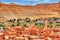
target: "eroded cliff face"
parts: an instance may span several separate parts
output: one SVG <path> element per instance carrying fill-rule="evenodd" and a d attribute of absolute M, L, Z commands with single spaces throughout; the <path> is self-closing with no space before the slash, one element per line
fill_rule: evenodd
<path fill-rule="evenodd" d="M 17 5 L 17 4 L 3 4 L 3 3 L 0 3 L 0 17 L 5 18 L 5 19 L 13 19 L 13 18 L 25 18 L 25 17 L 28 17 L 34 19 L 34 18 L 57 17 L 57 16 L 59 17 L 58 15 L 60 15 L 59 13 L 60 13 L 60 3 L 53 3 L 53 4 L 38 4 L 34 6 L 22 6 L 22 5 Z M 49 16 L 48 14 L 50 14 Z M 52 16 L 51 16 L 52 15 Z M 34 17 L 33 17 L 34 16 Z"/>

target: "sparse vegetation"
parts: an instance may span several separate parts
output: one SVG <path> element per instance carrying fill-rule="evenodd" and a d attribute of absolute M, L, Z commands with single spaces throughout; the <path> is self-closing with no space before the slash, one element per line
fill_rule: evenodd
<path fill-rule="evenodd" d="M 27 27 L 31 25 L 35 25 L 39 27 L 44 28 L 45 24 L 44 21 L 41 20 L 46 20 L 46 18 L 44 19 L 40 18 L 42 19 L 37 19 L 31 20 L 31 19 L 27 17 L 28 18 L 23 19 L 19 18 L 18 19 L 14 19 L 6 20 L 8 21 L 4 22 L 5 24 L 0 24 L 0 26 L 5 27 L 6 22 L 7 23 L 9 24 L 6 24 L 13 27 L 18 26 L 26 26 Z M 48 22 L 48 27 L 53 27 L 53 25 L 60 26 L 60 19 L 59 21 L 60 18 L 56 18 L 52 17 L 54 18 L 47 18 Z M 57 22 L 57 20 L 58 20 L 58 21 Z M 55 23 L 54 24 L 54 22 L 55 22 Z"/>

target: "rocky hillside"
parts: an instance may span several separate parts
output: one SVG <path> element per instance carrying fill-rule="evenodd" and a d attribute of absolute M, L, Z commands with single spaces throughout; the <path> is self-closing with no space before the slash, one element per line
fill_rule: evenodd
<path fill-rule="evenodd" d="M 49 4 L 41 4 L 35 5 L 41 9 L 47 10 L 50 11 L 55 11 L 60 12 L 60 1 L 59 3 L 55 3 Z"/>
<path fill-rule="evenodd" d="M 33 19 L 34 18 L 39 18 L 52 17 L 57 17 L 59 14 L 60 16 L 59 12 L 60 14 L 60 1 L 59 3 L 47 4 L 38 4 L 34 6 L 26 6 L 14 4 L 13 3 L 9 4 L 0 3 L 0 19 L 4 18 L 7 19 L 20 18 L 22 18 L 29 17 Z M 34 17 L 33 18 L 33 16 L 34 16 Z"/>

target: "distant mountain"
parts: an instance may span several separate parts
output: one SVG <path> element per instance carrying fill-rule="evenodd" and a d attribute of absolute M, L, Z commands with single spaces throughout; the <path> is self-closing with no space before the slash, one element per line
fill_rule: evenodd
<path fill-rule="evenodd" d="M 60 12 L 60 1 L 59 3 L 55 3 L 49 4 L 41 4 L 35 5 L 41 9 L 49 11 L 55 11 Z"/>
<path fill-rule="evenodd" d="M 19 18 L 23 18 L 27 17 L 35 19 L 33 18 L 39 18 L 52 17 L 57 17 L 57 16 L 60 17 L 60 2 L 59 3 L 47 4 L 38 4 L 34 6 L 30 6 L 26 5 L 26 6 L 14 4 L 13 3 L 9 4 L 0 3 L 0 17 L 4 18 L 7 19 Z M 47 14 L 48 14 L 48 15 L 47 16 Z M 2 18 L 0 18 L 0 19 L 1 19 Z M 58 15 L 59 15 L 59 16 L 58 16 Z"/>

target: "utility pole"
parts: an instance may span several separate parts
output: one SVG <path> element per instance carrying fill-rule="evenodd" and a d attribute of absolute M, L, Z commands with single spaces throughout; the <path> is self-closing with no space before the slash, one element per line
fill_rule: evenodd
<path fill-rule="evenodd" d="M 45 27 L 49 26 L 48 25 L 48 21 L 49 20 L 45 19 Z"/>

